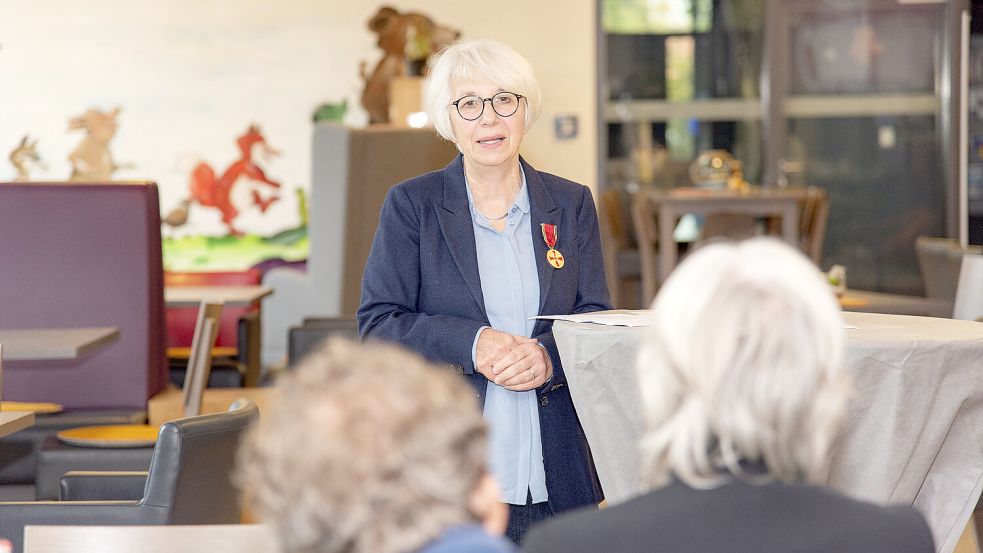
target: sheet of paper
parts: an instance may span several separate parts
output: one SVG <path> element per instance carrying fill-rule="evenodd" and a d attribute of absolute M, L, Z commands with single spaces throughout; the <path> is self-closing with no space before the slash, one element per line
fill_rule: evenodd
<path fill-rule="evenodd" d="M 561 320 L 579 323 L 590 323 L 611 326 L 623 326 L 628 327 L 647 326 L 649 323 L 649 312 L 646 310 L 610 310 L 579 314 L 541 316 L 531 317 L 531 319 Z"/>
<path fill-rule="evenodd" d="M 649 310 L 610 310 L 579 314 L 540 316 L 530 317 L 530 319 L 560 320 L 578 323 L 589 323 L 610 326 L 616 326 L 635 327 L 650 325 Z M 858 326 L 844 324 L 843 329 L 848 330 L 859 330 Z"/>

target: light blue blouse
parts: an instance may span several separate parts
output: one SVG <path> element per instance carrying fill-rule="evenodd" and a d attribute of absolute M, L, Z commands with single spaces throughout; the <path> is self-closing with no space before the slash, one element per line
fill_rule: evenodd
<path fill-rule="evenodd" d="M 531 336 L 535 321 L 529 318 L 538 315 L 540 296 L 538 275 L 532 239 L 528 192 L 524 172 L 521 187 L 508 213 L 504 230 L 499 233 L 475 207 L 469 185 L 467 191 L 472 218 L 480 279 L 485 308 L 491 328 L 519 336 Z M 528 490 L 534 503 L 544 502 L 548 499 L 546 487 L 536 390 L 518 392 L 509 390 L 488 381 L 483 415 L 490 427 L 490 468 L 502 489 L 503 500 L 509 504 L 526 505 Z"/>

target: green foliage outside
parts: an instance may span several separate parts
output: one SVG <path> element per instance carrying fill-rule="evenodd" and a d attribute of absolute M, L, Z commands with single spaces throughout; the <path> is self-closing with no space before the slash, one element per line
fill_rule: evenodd
<path fill-rule="evenodd" d="M 712 15 L 712 0 L 602 0 L 602 24 L 605 32 L 616 34 L 682 34 L 707 32 L 711 29 Z"/>

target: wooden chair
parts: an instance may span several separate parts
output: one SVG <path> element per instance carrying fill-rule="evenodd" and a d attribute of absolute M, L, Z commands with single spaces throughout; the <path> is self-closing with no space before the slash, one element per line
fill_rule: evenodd
<path fill-rule="evenodd" d="M 625 216 L 625 205 L 622 191 L 611 188 L 601 191 L 599 197 L 600 209 L 599 217 L 606 276 L 611 296 L 612 306 L 633 308 L 639 307 L 637 296 L 633 298 L 630 292 L 641 282 L 640 251 L 634 246 L 631 234 L 631 228 Z"/>
<path fill-rule="evenodd" d="M 188 417 L 200 415 L 201 409 L 202 395 L 207 383 L 211 368 L 214 347 L 219 327 L 223 306 L 222 302 L 213 302 L 203 301 L 199 308 L 183 389 L 184 416 Z"/>
<path fill-rule="evenodd" d="M 800 215 L 800 248 L 818 267 L 822 261 L 822 253 L 829 216 L 829 202 L 827 193 L 823 188 L 812 186 L 807 189 L 805 198 L 802 203 L 802 207 Z"/>
<path fill-rule="evenodd" d="M 256 386 L 261 372 L 261 306 L 259 302 L 246 306 L 225 306 L 219 323 L 215 345 L 212 351 L 213 357 L 234 368 L 236 374 L 225 374 L 221 381 L 231 383 L 241 381 L 244 386 Z M 197 312 L 195 307 L 168 307 L 166 311 L 167 351 L 168 359 L 178 367 L 189 360 L 191 343 L 196 322 Z M 262 280 L 262 271 L 254 268 L 244 271 L 181 272 L 165 272 L 164 277 L 165 287 L 193 286 L 260 285 Z"/>
<path fill-rule="evenodd" d="M 631 215 L 638 247 L 640 262 L 641 292 L 642 307 L 647 308 L 654 298 L 658 289 L 658 229 L 656 219 L 656 210 L 652 200 L 647 194 L 639 193 L 633 196 L 631 206 Z"/>
<path fill-rule="evenodd" d="M 700 234 L 700 241 L 716 238 L 725 238 L 735 240 L 751 238 L 759 233 L 757 218 L 751 216 L 732 213 L 714 213 L 706 216 Z"/>

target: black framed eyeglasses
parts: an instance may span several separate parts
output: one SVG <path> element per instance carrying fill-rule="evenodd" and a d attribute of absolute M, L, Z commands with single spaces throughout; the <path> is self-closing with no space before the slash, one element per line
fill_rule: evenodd
<path fill-rule="evenodd" d="M 482 116 L 484 110 L 485 102 L 491 102 L 492 108 L 496 114 L 502 117 L 509 117 L 516 113 L 519 105 L 519 99 L 524 98 L 524 96 L 510 92 L 500 92 L 489 98 L 485 98 L 475 95 L 471 95 L 463 97 L 452 103 L 456 108 L 460 116 L 464 119 L 470 121 L 476 120 Z"/>

